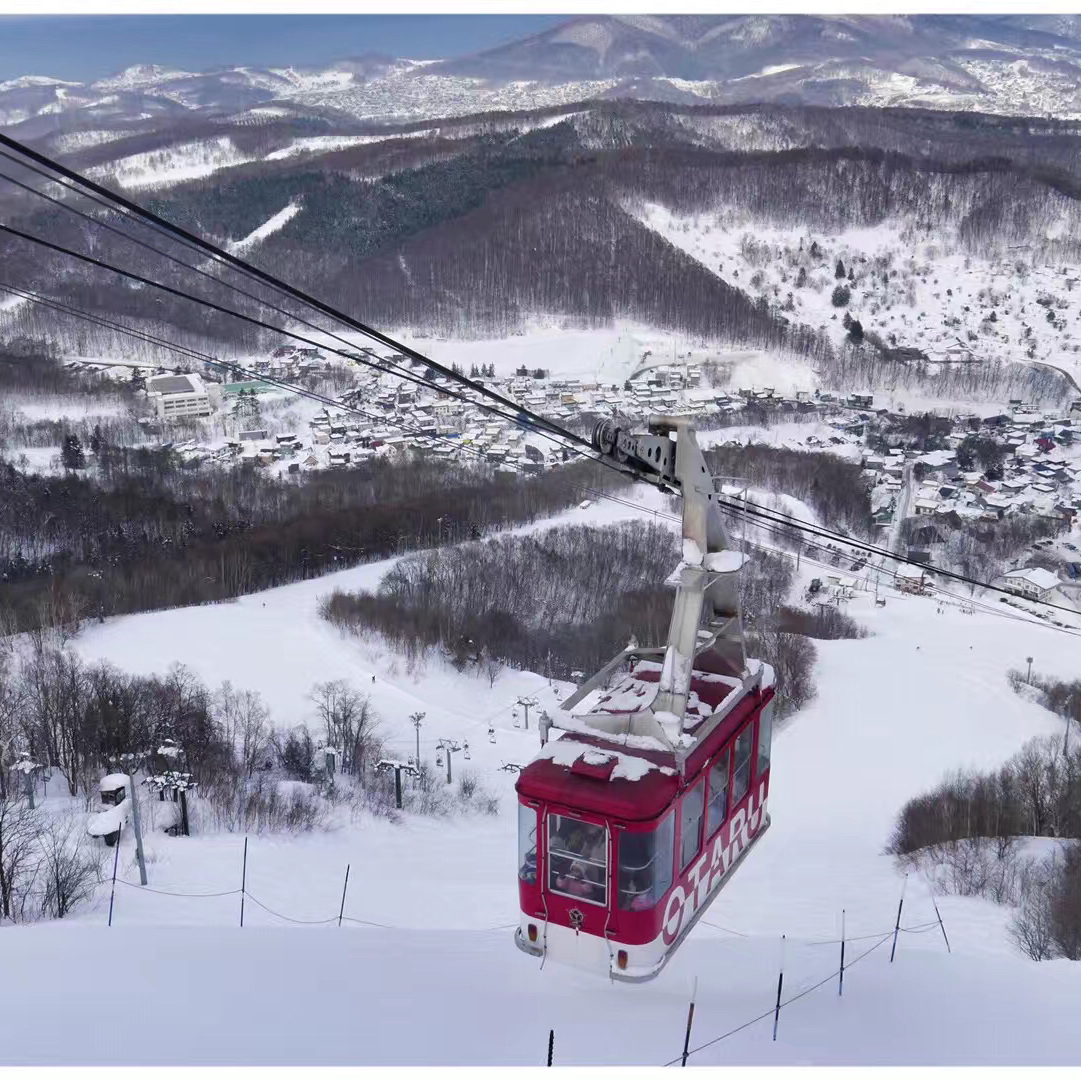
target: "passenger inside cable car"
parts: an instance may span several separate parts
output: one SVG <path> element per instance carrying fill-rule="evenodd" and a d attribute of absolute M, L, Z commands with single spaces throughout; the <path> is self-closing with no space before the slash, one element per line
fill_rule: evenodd
<path fill-rule="evenodd" d="M 607 864 L 607 838 L 606 827 L 553 814 L 549 816 L 549 888 L 553 891 L 602 905 L 606 904 Z"/>

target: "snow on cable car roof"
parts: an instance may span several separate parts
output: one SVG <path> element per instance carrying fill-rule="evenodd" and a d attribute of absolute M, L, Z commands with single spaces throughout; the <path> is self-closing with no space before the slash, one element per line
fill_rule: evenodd
<path fill-rule="evenodd" d="M 588 711 L 608 713 L 636 712 L 648 708 L 656 695 L 663 664 L 642 659 L 630 674 L 611 691 L 601 697 Z M 684 728 L 692 728 L 710 716 L 732 692 L 743 687 L 742 680 L 734 677 L 694 670 L 685 715 Z"/>
<path fill-rule="evenodd" d="M 113 791 L 127 787 L 129 783 L 129 779 L 127 775 L 120 773 L 106 775 L 99 783 L 99 791 Z"/>
<path fill-rule="evenodd" d="M 592 747 L 577 740 L 563 737 L 548 742 L 540 751 L 535 760 L 549 760 L 558 765 L 572 767 L 581 760 L 588 766 L 605 770 L 607 781 L 619 780 L 638 781 L 653 769 L 669 775 L 675 775 L 675 769 L 657 763 L 639 755 L 623 753 L 619 751 Z M 606 767 L 609 762 L 614 764 L 609 771 Z"/>
<path fill-rule="evenodd" d="M 679 787 L 679 780 L 673 768 L 649 760 L 637 753 L 625 753 L 597 746 L 590 735 L 570 730 L 546 745 L 535 759 L 521 771 L 515 786 L 520 797 L 542 801 L 554 809 L 563 806 L 582 812 L 620 820 L 645 822 L 656 819 L 671 806 Z M 606 768 L 609 761 L 614 761 L 611 768 Z"/>

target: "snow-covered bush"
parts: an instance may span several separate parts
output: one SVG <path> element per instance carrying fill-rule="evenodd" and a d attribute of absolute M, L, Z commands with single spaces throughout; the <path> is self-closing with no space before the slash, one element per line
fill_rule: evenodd
<path fill-rule="evenodd" d="M 306 832 L 323 827 L 328 823 L 331 807 L 330 801 L 310 785 L 297 781 L 282 781 L 269 778 L 261 774 L 252 782 L 237 787 L 226 784 L 215 785 L 205 791 L 202 796 L 189 797 L 189 815 L 197 832 L 215 829 L 245 833 Z"/>

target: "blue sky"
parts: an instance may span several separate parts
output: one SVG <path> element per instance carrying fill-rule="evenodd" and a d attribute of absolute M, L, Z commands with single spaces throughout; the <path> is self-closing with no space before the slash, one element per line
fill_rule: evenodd
<path fill-rule="evenodd" d="M 82 81 L 103 77 L 139 62 L 195 70 L 237 65 L 309 66 L 370 52 L 425 59 L 464 55 L 549 28 L 568 16 L 548 15 L 278 15 L 0 16 L 0 80 L 30 73 Z"/>

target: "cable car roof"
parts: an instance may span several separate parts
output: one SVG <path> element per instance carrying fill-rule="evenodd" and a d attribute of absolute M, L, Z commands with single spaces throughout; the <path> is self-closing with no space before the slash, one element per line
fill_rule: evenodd
<path fill-rule="evenodd" d="M 662 751 L 620 751 L 600 739 L 576 732 L 566 732 L 558 739 L 550 741 L 533 761 L 523 769 L 515 785 L 520 798 L 540 800 L 551 805 L 626 821 L 649 821 L 661 815 L 672 803 L 678 793 L 679 781 L 675 768 L 663 762 L 666 756 Z"/>

